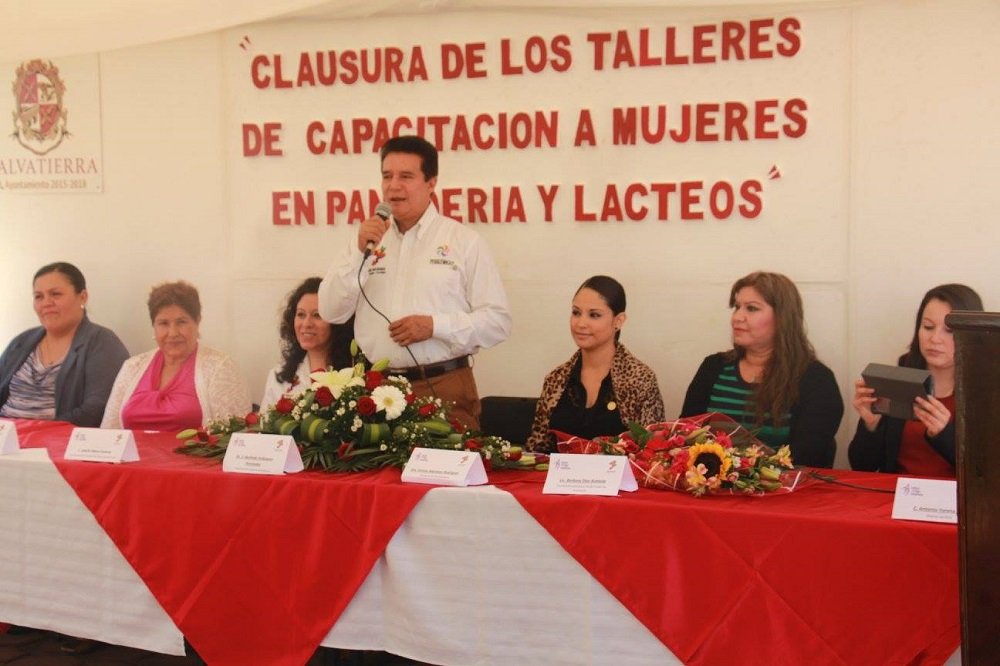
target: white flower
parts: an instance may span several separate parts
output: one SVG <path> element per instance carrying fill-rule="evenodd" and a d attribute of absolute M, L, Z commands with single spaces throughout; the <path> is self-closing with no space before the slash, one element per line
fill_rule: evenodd
<path fill-rule="evenodd" d="M 380 445 L 380 450 L 382 451 L 386 451 L 388 447 L 387 446 L 387 445 L 383 443 L 383 444 Z"/>
<path fill-rule="evenodd" d="M 343 416 L 346 412 L 345 408 L 341 407 L 336 411 L 336 415 L 339 416 Z"/>
<path fill-rule="evenodd" d="M 355 417 L 355 418 L 352 424 L 352 431 L 360 430 L 363 424 L 363 423 L 359 417 Z"/>
<path fill-rule="evenodd" d="M 344 389 L 350 386 L 364 386 L 364 380 L 353 375 L 353 369 L 347 368 L 347 369 L 323 371 L 317 371 L 310 374 L 310 378 L 312 381 L 311 389 L 315 390 L 322 386 L 329 388 L 334 398 L 338 400 Z"/>
<path fill-rule="evenodd" d="M 393 420 L 399 417 L 403 412 L 406 406 L 405 396 L 399 389 L 393 386 L 383 385 L 374 389 L 371 394 L 371 398 L 375 403 L 378 410 L 385 411 L 387 420 Z"/>

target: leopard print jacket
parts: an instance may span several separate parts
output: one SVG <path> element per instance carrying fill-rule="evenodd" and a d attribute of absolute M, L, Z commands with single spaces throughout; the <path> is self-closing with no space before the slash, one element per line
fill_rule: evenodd
<path fill-rule="evenodd" d="M 612 386 L 623 422 L 638 422 L 644 425 L 663 421 L 665 417 L 662 397 L 654 372 L 626 349 L 622 344 L 618 343 L 612 364 L 611 373 Z M 529 450 L 548 451 L 554 449 L 554 438 L 548 430 L 551 415 L 562 395 L 573 368 L 582 353 L 578 350 L 567 362 L 557 367 L 546 376 L 537 405 L 533 424 L 526 445 Z"/>

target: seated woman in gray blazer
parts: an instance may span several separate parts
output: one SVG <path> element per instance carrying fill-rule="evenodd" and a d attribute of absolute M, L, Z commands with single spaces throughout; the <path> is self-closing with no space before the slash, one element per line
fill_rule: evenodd
<path fill-rule="evenodd" d="M 56 262 L 39 268 L 33 279 L 34 308 L 41 325 L 24 331 L 10 342 L 0 359 L 0 417 L 67 421 L 79 426 L 99 426 L 116 376 L 129 351 L 113 331 L 89 321 L 86 309 L 88 298 L 85 278 L 77 266 L 64 262 Z"/>

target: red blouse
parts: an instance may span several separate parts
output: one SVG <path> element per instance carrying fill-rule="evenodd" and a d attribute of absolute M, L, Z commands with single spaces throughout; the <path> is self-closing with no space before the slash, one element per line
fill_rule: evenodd
<path fill-rule="evenodd" d="M 898 467 L 901 474 L 916 476 L 943 477 L 955 478 L 956 474 L 954 467 L 938 453 L 932 447 L 925 438 L 926 428 L 920 420 L 910 420 L 905 423 L 902 435 L 898 457 Z M 955 414 L 955 404 L 954 395 L 938 399 L 948 408 L 953 422 Z"/>

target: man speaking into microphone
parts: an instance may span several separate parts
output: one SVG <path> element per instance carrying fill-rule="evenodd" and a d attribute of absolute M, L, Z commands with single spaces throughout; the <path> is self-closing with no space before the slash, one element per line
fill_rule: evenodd
<path fill-rule="evenodd" d="M 390 373 L 407 376 L 418 396 L 431 395 L 454 404 L 450 416 L 472 430 L 479 430 L 480 403 L 470 358 L 480 349 L 498 344 L 510 335 L 511 319 L 504 287 L 488 247 L 478 233 L 456 221 L 441 215 L 431 201 L 438 174 L 438 152 L 432 144 L 418 136 L 402 136 L 389 139 L 380 150 L 383 199 L 389 210 L 380 205 L 376 215 L 363 222 L 344 255 L 328 271 L 319 288 L 319 314 L 332 323 L 343 323 L 355 314 L 355 339 L 369 360 L 389 359 Z"/>

